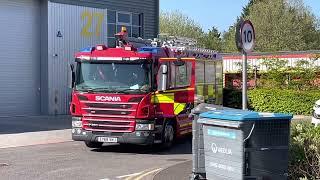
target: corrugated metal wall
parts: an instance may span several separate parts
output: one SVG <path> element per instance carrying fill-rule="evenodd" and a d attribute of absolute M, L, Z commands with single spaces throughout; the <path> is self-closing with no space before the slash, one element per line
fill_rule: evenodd
<path fill-rule="evenodd" d="M 49 114 L 67 114 L 70 98 L 70 93 L 71 89 L 69 88 L 70 80 L 70 63 L 74 63 L 74 54 L 84 47 L 93 46 L 97 44 L 106 43 L 106 33 L 104 30 L 107 23 L 103 23 L 105 19 L 106 13 L 105 9 L 92 8 L 88 7 L 63 4 L 49 2 L 48 7 L 48 82 Z M 102 23 L 100 18 L 103 18 Z"/>
<path fill-rule="evenodd" d="M 140 14 L 143 13 L 143 32 L 144 38 L 152 38 L 157 36 L 159 27 L 158 18 L 159 20 L 159 0 L 146 0 L 142 1 L 138 0 L 124 0 L 120 1 L 116 0 L 102 0 L 98 1 L 90 0 L 49 0 L 48 5 L 48 76 L 48 100 L 48 114 L 65 114 L 69 113 L 68 109 L 70 98 L 70 93 L 71 89 L 69 88 L 70 70 L 69 64 L 74 62 L 74 54 L 82 48 L 99 44 L 107 44 L 107 10 L 114 10 Z"/>
<path fill-rule="evenodd" d="M 41 114 L 45 114 L 44 115 L 48 114 L 48 63 L 48 1 L 40 1 L 40 32 L 41 39 L 40 42 L 41 55 L 40 68 L 41 77 L 40 75 L 41 81 L 41 109 Z"/>
<path fill-rule="evenodd" d="M 153 38 L 157 36 L 159 32 L 159 0 L 49 0 L 52 2 L 63 3 L 90 7 L 101 8 L 111 10 L 123 11 L 127 12 L 136 13 L 143 13 L 144 17 L 144 38 Z"/>
<path fill-rule="evenodd" d="M 40 6 L 38 0 L 0 0 L 0 7 L 0 77 L 0 116 L 34 115 L 38 115 L 40 111 L 40 47 L 40 27 L 39 22 L 40 18 Z"/>

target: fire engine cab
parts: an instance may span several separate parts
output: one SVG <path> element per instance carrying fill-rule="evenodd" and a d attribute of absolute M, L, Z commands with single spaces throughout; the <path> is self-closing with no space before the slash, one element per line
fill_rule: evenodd
<path fill-rule="evenodd" d="M 144 145 L 161 144 L 166 147 L 171 146 L 175 139 L 190 134 L 192 130 L 192 118 L 188 116 L 191 110 L 197 103 L 204 102 L 216 104 L 222 104 L 222 57 L 214 51 L 195 48 L 177 39 L 163 43 L 156 41 L 148 43 L 139 39 L 139 43 L 128 41 L 127 33 L 124 28 L 120 33 L 116 34 L 118 41 L 116 48 L 109 48 L 104 45 L 99 45 L 85 49 L 75 55 L 75 65 L 71 66 L 73 77 L 72 84 L 73 89 L 70 110 L 72 117 L 72 138 L 76 141 L 84 141 L 89 148 L 99 148 L 105 143 L 124 143 Z"/>

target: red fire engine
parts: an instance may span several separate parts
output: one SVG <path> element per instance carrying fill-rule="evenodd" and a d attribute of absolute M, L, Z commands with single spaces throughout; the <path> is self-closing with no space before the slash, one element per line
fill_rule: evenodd
<path fill-rule="evenodd" d="M 73 88 L 70 110 L 72 117 L 72 139 L 78 141 L 84 141 L 89 148 L 99 148 L 104 143 L 126 143 L 143 145 L 160 144 L 170 147 L 175 139 L 191 133 L 192 129 L 192 119 L 188 115 L 196 103 L 203 102 L 222 104 L 222 57 L 213 51 L 193 48 L 178 43 L 178 39 L 160 45 L 154 42 L 144 47 L 137 48 L 133 42 L 128 41 L 126 30 L 115 35 L 119 40 L 116 48 L 109 48 L 103 45 L 88 48 L 76 54 L 76 66 L 72 66 Z"/>

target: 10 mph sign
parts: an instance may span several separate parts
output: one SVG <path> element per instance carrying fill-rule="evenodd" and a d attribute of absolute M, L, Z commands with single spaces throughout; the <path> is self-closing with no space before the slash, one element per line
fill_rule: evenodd
<path fill-rule="evenodd" d="M 247 110 L 247 103 L 248 99 L 247 94 L 247 81 L 248 83 L 247 72 L 248 67 L 247 62 L 247 54 L 252 52 L 254 48 L 255 44 L 255 33 L 254 28 L 252 24 L 249 20 L 243 21 L 242 18 L 238 24 L 237 23 L 236 34 L 236 45 L 239 51 L 242 52 L 243 56 L 242 67 L 242 106 L 243 110 Z"/>
<path fill-rule="evenodd" d="M 238 49 L 248 53 L 252 52 L 253 49 L 255 44 L 255 33 L 254 28 L 252 24 L 249 20 L 247 20 L 240 23 L 237 30 L 237 39 L 236 37 L 237 43 L 236 41 Z"/>

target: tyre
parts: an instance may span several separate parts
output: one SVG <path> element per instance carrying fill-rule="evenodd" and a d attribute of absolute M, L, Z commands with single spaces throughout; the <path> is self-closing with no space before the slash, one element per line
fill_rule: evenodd
<path fill-rule="evenodd" d="M 85 141 L 85 145 L 90 148 L 101 148 L 103 144 L 102 142 L 97 142 Z"/>
<path fill-rule="evenodd" d="M 167 121 L 165 124 L 162 135 L 162 147 L 165 148 L 169 148 L 173 145 L 175 137 L 175 129 L 173 123 L 171 121 Z"/>

